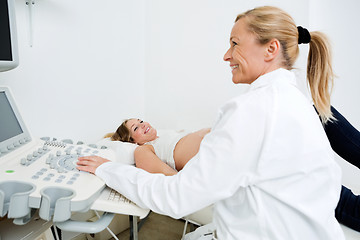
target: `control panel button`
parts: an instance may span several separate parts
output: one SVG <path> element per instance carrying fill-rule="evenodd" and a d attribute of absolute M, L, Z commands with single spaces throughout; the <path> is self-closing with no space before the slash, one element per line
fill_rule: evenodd
<path fill-rule="evenodd" d="M 88 144 L 88 146 L 93 148 L 97 148 L 97 145 L 95 144 Z"/>
<path fill-rule="evenodd" d="M 8 150 L 5 146 L 4 148 L 2 148 L 1 147 L 0 152 L 4 153 L 8 152 Z"/>
<path fill-rule="evenodd" d="M 73 140 L 69 139 L 63 139 L 62 142 L 70 144 L 73 144 Z"/>

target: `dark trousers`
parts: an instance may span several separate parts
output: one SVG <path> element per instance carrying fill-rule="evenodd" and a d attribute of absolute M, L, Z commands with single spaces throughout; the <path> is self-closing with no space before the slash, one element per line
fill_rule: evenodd
<path fill-rule="evenodd" d="M 336 119 L 336 121 L 326 123 L 324 127 L 326 133 L 332 148 L 338 155 L 356 167 L 360 168 L 360 132 L 356 129 L 333 107 L 331 107 L 331 111 Z M 360 231 L 360 196 L 353 194 L 352 191 L 344 186 L 342 186 L 341 194 L 340 199 L 335 211 L 335 215 L 338 221 L 344 225 L 349 227 L 357 231 Z"/>
<path fill-rule="evenodd" d="M 353 194 L 351 190 L 343 186 L 342 187 L 342 188 L 339 202 L 335 210 L 335 216 L 338 221 L 344 225 L 355 230 L 360 232 L 360 197 L 357 195 Z"/>

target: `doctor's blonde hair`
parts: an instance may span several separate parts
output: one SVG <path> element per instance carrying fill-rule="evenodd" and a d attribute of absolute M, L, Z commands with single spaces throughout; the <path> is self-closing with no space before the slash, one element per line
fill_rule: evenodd
<path fill-rule="evenodd" d="M 259 43 L 264 44 L 275 38 L 281 43 L 283 60 L 282 64 L 286 69 L 291 70 L 299 54 L 298 39 L 299 35 L 298 30 L 291 16 L 284 11 L 278 8 L 269 6 L 255 8 L 238 15 L 235 21 L 236 22 L 240 19 L 244 19 L 248 26 L 248 30 L 256 35 Z M 310 32 L 311 38 L 307 63 L 307 79 L 310 89 L 312 98 L 321 120 L 323 124 L 330 120 L 334 120 L 331 110 L 330 98 L 333 85 L 334 74 L 332 69 L 330 45 L 325 35 L 319 31 Z"/>

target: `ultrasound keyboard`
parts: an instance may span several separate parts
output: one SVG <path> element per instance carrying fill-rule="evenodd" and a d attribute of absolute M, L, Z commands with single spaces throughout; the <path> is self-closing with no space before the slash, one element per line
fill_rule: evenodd
<path fill-rule="evenodd" d="M 30 208 L 40 208 L 39 214 L 42 219 L 49 220 L 53 217 L 53 221 L 64 221 L 70 218 L 72 211 L 85 211 L 89 209 L 94 201 L 99 197 L 101 192 L 105 187 L 105 183 L 99 178 L 86 172 L 82 172 L 76 169 L 76 164 L 78 157 L 83 156 L 96 155 L 104 157 L 108 159 L 114 159 L 114 152 L 108 149 L 98 149 L 83 145 L 77 145 L 54 141 L 46 141 L 39 139 L 31 141 L 20 148 L 8 153 L 0 158 L 1 173 L 0 178 L 0 200 L 3 199 L 4 204 L 0 205 L 0 212 L 2 217 L 7 212 L 10 217 L 20 217 L 29 211 Z M 23 206 L 28 205 L 28 209 L 19 209 L 19 205 Z"/>

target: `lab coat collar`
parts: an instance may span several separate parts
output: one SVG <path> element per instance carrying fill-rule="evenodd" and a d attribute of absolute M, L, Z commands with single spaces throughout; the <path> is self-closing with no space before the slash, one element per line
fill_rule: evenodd
<path fill-rule="evenodd" d="M 288 70 L 281 68 L 275 70 L 265 74 L 261 76 L 252 83 L 250 85 L 250 90 L 252 90 L 263 87 L 269 85 L 276 83 L 274 82 L 284 81 L 293 85 L 296 86 L 296 78 L 294 73 Z"/>

